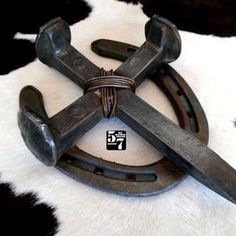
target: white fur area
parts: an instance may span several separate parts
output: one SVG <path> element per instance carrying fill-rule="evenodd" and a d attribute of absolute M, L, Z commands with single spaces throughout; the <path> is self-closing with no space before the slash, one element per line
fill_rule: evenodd
<path fill-rule="evenodd" d="M 75 181 L 60 172 L 54 168 L 46 167 L 36 159 L 26 147 L 21 137 L 17 124 L 18 98 L 20 90 L 25 86 L 30 84 L 38 88 L 44 96 L 47 111 L 50 117 L 65 107 L 82 95 L 82 90 L 64 76 L 36 60 L 23 68 L 16 70 L 5 76 L 0 76 L 0 128 L 1 132 L 0 143 L 0 166 L 1 180 L 12 182 L 17 192 L 33 191 L 39 194 L 40 199 L 56 207 L 56 214 L 60 223 L 58 236 L 91 235 L 157 235 L 164 236 L 185 235 L 232 236 L 236 234 L 236 206 L 213 192 L 195 180 L 189 177 L 173 189 L 157 196 L 142 198 L 128 198 L 100 191 Z M 236 117 L 236 80 L 235 76 L 236 58 L 236 38 L 222 38 L 211 36 L 204 36 L 186 32 L 180 32 L 182 40 L 182 53 L 179 59 L 172 65 L 188 82 L 198 97 L 206 113 L 209 123 L 210 137 L 209 146 L 236 169 L 236 128 L 234 124 Z M 115 68 L 121 63 L 114 60 L 106 59 L 95 55 L 90 49 L 90 42 L 99 38 L 108 38 L 130 43 L 136 45 L 141 45 L 144 40 L 144 25 L 148 19 L 142 12 L 141 7 L 112 0 L 89 0 L 89 4 L 94 8 L 90 17 L 72 26 L 72 45 L 96 64 L 106 69 Z M 160 156 L 157 151 L 125 125 L 117 119 L 103 121 L 84 136 L 78 143 L 81 148 L 106 159 L 128 164 L 141 165 L 156 161 Z M 166 98 L 152 82 L 146 81 L 137 90 L 137 94 L 172 120 L 176 121 L 176 117 Z M 106 151 L 105 144 L 105 134 L 107 129 L 125 129 L 127 133 L 127 150 L 122 152 Z"/>

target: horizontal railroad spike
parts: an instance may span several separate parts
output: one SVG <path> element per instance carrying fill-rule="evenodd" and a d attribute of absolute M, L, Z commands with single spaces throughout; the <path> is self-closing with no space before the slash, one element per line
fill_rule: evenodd
<path fill-rule="evenodd" d="M 28 86 L 23 88 L 20 94 L 20 110 L 18 114 L 18 124 L 23 138 L 27 146 L 36 157 L 46 165 L 51 166 L 56 164 L 61 155 L 67 151 L 71 147 L 73 143 L 93 126 L 99 122 L 103 117 L 102 109 L 99 97 L 93 93 L 86 94 L 66 108 L 49 119 L 45 110 L 42 95 L 38 90 L 32 86 Z"/>

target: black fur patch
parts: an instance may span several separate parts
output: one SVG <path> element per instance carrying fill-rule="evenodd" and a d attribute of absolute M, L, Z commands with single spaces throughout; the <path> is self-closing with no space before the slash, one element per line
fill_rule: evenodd
<path fill-rule="evenodd" d="M 143 10 L 146 15 L 150 17 L 154 14 L 160 15 L 168 19 L 174 23 L 179 29 L 192 32 L 203 34 L 211 34 L 219 36 L 236 36 L 236 0 L 119 0 L 121 1 L 137 3 L 139 2 L 143 4 Z"/>
<path fill-rule="evenodd" d="M 9 184 L 5 183 L 1 183 L 0 186 L 0 235 L 9 236 L 14 236 L 18 235 L 27 236 L 50 236 L 54 235 L 57 231 L 58 226 L 58 222 L 54 214 L 54 208 L 44 203 L 38 203 L 38 199 L 35 194 L 31 193 L 26 193 L 18 195 L 13 192 L 12 188 Z"/>
<path fill-rule="evenodd" d="M 12 39 L 17 32 L 26 33 L 32 33 L 36 34 L 41 26 L 51 19 L 60 16 L 70 24 L 75 23 L 87 17 L 91 11 L 91 8 L 82 0 L 38 0 L 34 1 L 30 0 L 23 0 L 19 1 L 5 1 L 1 5 L 1 10 L 4 14 L 0 14 L 0 74 L 6 74 L 13 70 L 23 66 L 34 60 L 36 56 L 35 53 L 34 44 L 27 40 L 18 40 Z"/>

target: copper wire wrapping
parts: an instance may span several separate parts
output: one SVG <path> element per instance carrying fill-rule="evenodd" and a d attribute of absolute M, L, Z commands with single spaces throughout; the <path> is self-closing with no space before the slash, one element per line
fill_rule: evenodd
<path fill-rule="evenodd" d="M 90 79 L 86 82 L 84 92 L 88 92 L 98 90 L 100 90 L 101 94 L 101 98 L 105 117 L 108 118 L 115 116 L 115 112 L 117 103 L 117 97 L 116 90 L 117 88 L 122 89 L 127 89 L 133 92 L 135 91 L 135 84 L 133 80 L 127 77 L 114 75 L 114 74 L 113 70 L 107 71 L 102 68 L 101 71 L 101 76 L 92 78 Z"/>

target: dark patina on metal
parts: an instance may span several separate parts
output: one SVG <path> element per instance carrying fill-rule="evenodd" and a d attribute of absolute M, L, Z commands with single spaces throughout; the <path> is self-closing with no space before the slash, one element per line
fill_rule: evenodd
<path fill-rule="evenodd" d="M 138 97 L 129 89 L 116 88 L 117 101 L 115 115 L 155 147 L 163 152 L 166 156 L 158 162 L 145 166 L 127 166 L 102 160 L 83 151 L 73 145 L 76 140 L 104 118 L 103 108 L 100 96 L 91 90 L 72 104 L 49 119 L 45 110 L 42 96 L 40 92 L 31 86 L 23 88 L 20 95 L 20 110 L 18 114 L 18 123 L 25 143 L 35 156 L 46 165 L 54 166 L 73 178 L 102 189 L 130 196 L 145 196 L 160 193 L 176 185 L 185 177 L 187 173 L 222 196 L 235 203 L 236 199 L 236 171 L 215 153 L 206 146 L 208 141 L 208 127 L 206 118 L 203 110 L 192 90 L 175 70 L 166 64 L 177 59 L 181 50 L 181 41 L 176 27 L 167 20 L 154 15 L 145 25 L 146 42 L 139 48 L 123 43 L 107 40 L 99 40 L 92 43 L 92 49 L 97 53 L 104 56 L 124 61 L 114 72 L 115 76 L 126 77 L 134 81 L 136 88 L 147 77 L 156 83 L 166 94 L 174 108 L 179 121 L 180 127 L 175 124 Z M 70 45 L 71 36 L 68 24 L 60 18 L 56 18 L 45 25 L 41 28 L 36 41 L 36 50 L 38 58 L 44 63 L 58 70 L 84 89 L 88 81 L 100 77 L 100 69 Z"/>

